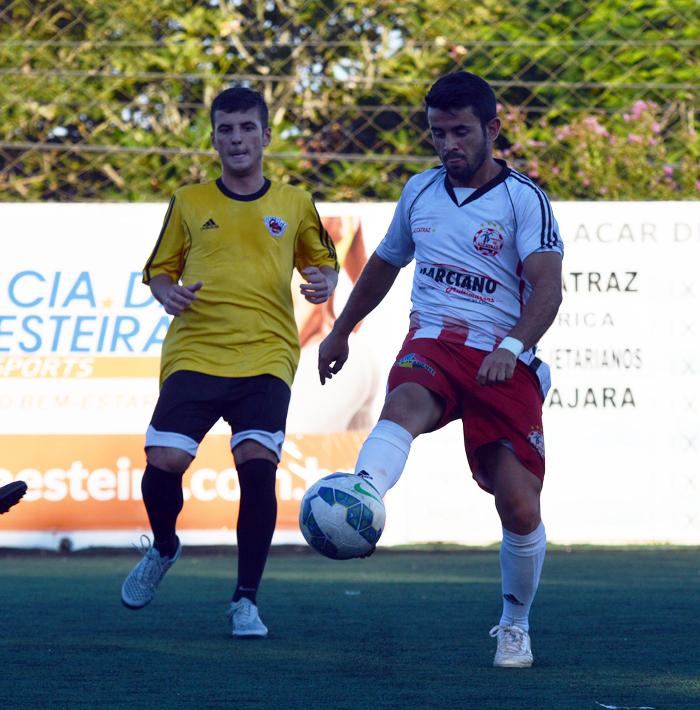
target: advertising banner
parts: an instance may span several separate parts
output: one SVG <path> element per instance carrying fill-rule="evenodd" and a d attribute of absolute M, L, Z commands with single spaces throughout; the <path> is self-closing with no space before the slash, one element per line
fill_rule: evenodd
<path fill-rule="evenodd" d="M 541 341 L 541 356 L 552 368 L 553 389 L 545 405 L 550 477 L 544 499 L 549 520 L 571 540 L 635 542 L 650 541 L 700 543 L 700 282 L 696 273 L 700 255 L 700 208 L 697 203 L 603 203 L 597 204 L 555 203 L 554 208 L 565 242 L 564 301 L 554 325 Z"/>
<path fill-rule="evenodd" d="M 128 545 L 149 529 L 139 491 L 144 465 L 143 440 L 157 397 L 160 348 L 170 320 L 141 281 L 141 271 L 159 234 L 166 206 L 161 204 L 0 204 L 3 226 L 0 272 L 0 485 L 20 477 L 30 486 L 22 503 L 0 518 L 0 546 Z M 700 285 L 695 273 L 700 254 L 700 209 L 693 203 L 553 203 L 565 245 L 563 305 L 553 326 L 541 341 L 539 356 L 551 366 L 553 385 L 544 407 L 547 473 L 543 495 L 543 514 L 550 542 L 653 542 L 700 543 L 700 324 L 697 317 Z M 334 470 L 352 470 L 362 443 L 381 411 L 387 375 L 408 327 L 412 265 L 403 270 L 386 299 L 352 334 L 350 359 L 342 372 L 321 388 L 316 369 L 318 345 L 331 328 L 366 261 L 383 236 L 394 212 L 392 204 L 321 204 L 318 209 L 337 246 L 342 269 L 334 301 L 320 306 L 294 301 L 303 352 L 293 390 L 284 454 L 278 473 L 279 518 L 275 542 L 301 542 L 297 522 L 299 501 L 308 484 Z M 464 453 L 459 423 L 415 440 L 405 474 L 386 499 L 388 514 L 384 545 L 435 541 L 484 544 L 501 538 L 492 498 L 473 484 Z M 224 422 L 219 422 L 205 439 L 184 481 L 186 503 L 177 526 L 185 544 L 235 543 L 238 486 Z"/>

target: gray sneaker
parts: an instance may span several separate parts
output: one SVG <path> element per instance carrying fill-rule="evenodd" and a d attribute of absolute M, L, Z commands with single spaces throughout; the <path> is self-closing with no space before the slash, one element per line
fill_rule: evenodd
<path fill-rule="evenodd" d="M 172 558 L 164 557 L 152 546 L 148 537 L 143 534 L 141 541 L 143 558 L 127 578 L 123 585 L 121 594 L 122 602 L 127 608 L 134 610 L 139 609 L 151 602 L 164 575 L 179 558 L 181 551 L 181 544 L 179 539 L 176 553 Z"/>
<path fill-rule="evenodd" d="M 524 668 L 532 666 L 533 658 L 529 634 L 513 624 L 507 625 L 498 625 L 491 629 L 490 636 L 497 637 L 498 644 L 493 663 L 494 667 L 507 667 Z"/>
<path fill-rule="evenodd" d="M 268 631 L 267 627 L 261 622 L 256 605 L 248 599 L 244 597 L 237 602 L 232 602 L 229 610 L 227 616 L 232 625 L 232 635 L 237 638 L 248 639 L 255 639 L 267 637 Z"/>

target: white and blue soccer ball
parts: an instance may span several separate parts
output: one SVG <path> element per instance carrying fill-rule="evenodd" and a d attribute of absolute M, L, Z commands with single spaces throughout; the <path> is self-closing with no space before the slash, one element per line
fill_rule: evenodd
<path fill-rule="evenodd" d="M 337 472 L 321 479 L 308 488 L 301 502 L 299 523 L 302 533 L 309 545 L 326 557 L 340 560 L 361 557 L 372 551 L 381 535 L 385 524 L 385 508 L 379 493 L 361 477 L 354 474 Z"/>

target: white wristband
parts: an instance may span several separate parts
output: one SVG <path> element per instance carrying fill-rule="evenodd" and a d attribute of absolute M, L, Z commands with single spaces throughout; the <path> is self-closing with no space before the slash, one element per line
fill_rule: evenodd
<path fill-rule="evenodd" d="M 510 337 L 505 337 L 498 346 L 498 348 L 502 348 L 507 350 L 514 354 L 517 359 L 524 350 L 524 346 L 522 342 L 514 338 Z"/>

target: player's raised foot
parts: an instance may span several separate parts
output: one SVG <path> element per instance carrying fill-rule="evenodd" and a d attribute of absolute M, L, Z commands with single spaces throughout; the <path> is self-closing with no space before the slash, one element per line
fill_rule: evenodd
<path fill-rule="evenodd" d="M 494 667 L 526 668 L 532 666 L 533 658 L 529 634 L 513 624 L 507 625 L 498 625 L 491 629 L 490 636 L 497 638 L 498 645 L 493 662 Z"/>
<path fill-rule="evenodd" d="M 232 626 L 232 634 L 235 638 L 246 639 L 256 639 L 265 638 L 268 633 L 268 629 L 262 622 L 258 614 L 257 606 L 247 598 L 243 597 L 238 602 L 232 602 L 229 610 L 227 616 Z"/>
<path fill-rule="evenodd" d="M 18 503 L 27 491 L 27 484 L 23 481 L 15 481 L 0 487 L 0 515 L 8 512 L 10 508 Z"/>
<path fill-rule="evenodd" d="M 141 608 L 151 602 L 164 575 L 179 558 L 181 551 L 181 544 L 179 538 L 177 549 L 172 558 L 161 556 L 159 552 L 152 546 L 148 537 L 144 535 L 141 539 L 143 559 L 138 564 L 124 582 L 121 594 L 122 602 L 127 608 L 135 610 Z"/>

